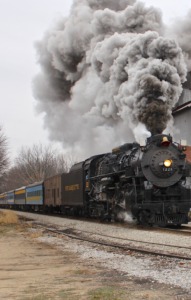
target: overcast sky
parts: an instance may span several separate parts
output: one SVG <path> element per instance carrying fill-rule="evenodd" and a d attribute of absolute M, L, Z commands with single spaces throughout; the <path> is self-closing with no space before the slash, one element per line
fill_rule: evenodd
<path fill-rule="evenodd" d="M 4 133 L 8 138 L 10 152 L 12 157 L 16 156 L 19 149 L 23 146 L 31 146 L 35 143 L 41 142 L 48 144 L 48 133 L 43 127 L 43 115 L 38 116 L 35 112 L 35 101 L 32 95 L 31 83 L 33 78 L 38 71 L 38 67 L 36 63 L 36 55 L 34 46 L 34 42 L 42 38 L 44 33 L 54 22 L 62 16 L 68 16 L 72 2 L 72 0 L 0 0 L 0 35 L 1 39 L 0 52 L 0 93 L 1 97 L 0 122 L 4 129 Z M 184 0 L 180 1 L 174 0 L 144 0 L 146 4 L 160 7 L 163 13 L 163 18 L 165 23 L 170 22 L 175 18 L 180 16 L 184 16 L 191 7 L 191 0 Z"/>

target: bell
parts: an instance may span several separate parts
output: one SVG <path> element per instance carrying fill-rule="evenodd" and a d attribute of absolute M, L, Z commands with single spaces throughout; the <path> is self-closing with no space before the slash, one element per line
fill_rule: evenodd
<path fill-rule="evenodd" d="M 162 139 L 161 145 L 163 146 L 167 146 L 165 147 L 169 146 L 170 142 L 166 136 L 165 135 Z"/>

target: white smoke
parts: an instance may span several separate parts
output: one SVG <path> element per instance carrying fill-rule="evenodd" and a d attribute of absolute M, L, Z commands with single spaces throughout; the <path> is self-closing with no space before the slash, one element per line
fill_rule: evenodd
<path fill-rule="evenodd" d="M 190 73 L 191 69 L 191 42 L 190 44 L 191 36 L 191 10 L 189 10 L 187 14 L 184 18 L 179 18 L 175 20 L 175 21 L 169 29 L 168 27 L 167 34 L 168 36 L 172 36 L 175 40 L 176 39 L 183 51 L 184 58 L 186 62 L 187 68 Z"/>
<path fill-rule="evenodd" d="M 148 137 L 149 138 L 151 135 L 151 133 L 147 130 L 145 125 L 143 123 L 139 122 L 137 126 L 133 129 L 135 138 L 138 143 L 140 144 L 143 142 L 141 141 L 146 141 Z"/>
<path fill-rule="evenodd" d="M 146 138 L 152 133 L 162 132 L 172 121 L 171 112 L 173 107 L 178 100 L 182 91 L 182 84 L 186 78 L 186 67 L 181 49 L 175 40 L 163 36 L 165 31 L 160 11 L 152 7 L 147 8 L 142 2 L 136 2 L 132 0 L 75 0 L 68 18 L 60 21 L 54 28 L 46 33 L 43 40 L 37 43 L 38 61 L 41 67 L 41 73 L 34 79 L 34 94 L 38 102 L 38 110 L 45 113 L 45 127 L 49 129 L 50 138 L 63 143 L 64 148 L 76 152 L 83 158 L 98 153 L 109 151 L 117 144 L 140 139 L 142 134 Z"/>
<path fill-rule="evenodd" d="M 124 212 L 126 211 L 118 213 L 117 217 L 118 219 L 118 220 L 131 224 L 136 224 L 136 218 L 135 220 L 130 212 Z"/>

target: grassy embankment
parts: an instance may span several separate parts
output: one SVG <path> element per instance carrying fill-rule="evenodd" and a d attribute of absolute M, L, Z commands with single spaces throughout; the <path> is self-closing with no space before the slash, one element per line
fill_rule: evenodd
<path fill-rule="evenodd" d="M 18 217 L 15 212 L 9 211 L 1 211 L 0 214 L 0 234 L 3 234 L 10 230 L 12 227 L 19 224 L 19 220 Z"/>

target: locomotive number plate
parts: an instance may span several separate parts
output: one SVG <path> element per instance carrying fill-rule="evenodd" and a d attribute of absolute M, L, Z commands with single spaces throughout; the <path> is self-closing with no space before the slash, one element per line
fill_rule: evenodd
<path fill-rule="evenodd" d="M 164 166 L 163 171 L 164 172 L 172 172 L 174 170 L 171 168 L 165 168 Z"/>

